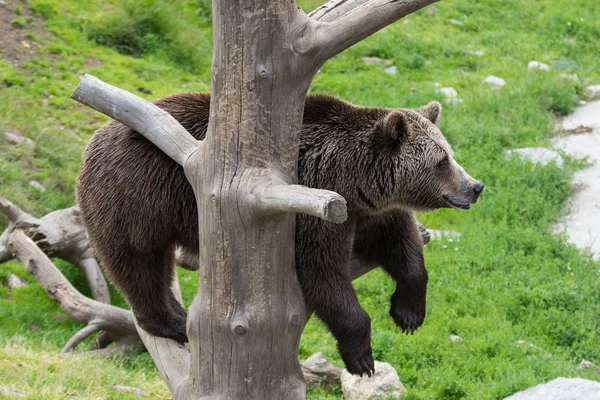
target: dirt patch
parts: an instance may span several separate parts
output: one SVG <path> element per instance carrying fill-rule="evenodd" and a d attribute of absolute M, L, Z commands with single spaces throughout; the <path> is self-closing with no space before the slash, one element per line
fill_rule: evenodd
<path fill-rule="evenodd" d="M 578 135 L 590 133 L 594 132 L 594 128 L 588 126 L 580 125 L 580 126 L 570 129 L 560 129 L 556 132 L 557 136 L 576 135 Z"/>
<path fill-rule="evenodd" d="M 45 28 L 43 19 L 35 16 L 24 2 L 15 0 L 0 0 L 0 57 L 7 62 L 20 69 L 27 60 L 41 56 L 40 48 L 41 44 L 36 42 L 33 38 L 42 39 L 49 37 L 50 33 Z"/>

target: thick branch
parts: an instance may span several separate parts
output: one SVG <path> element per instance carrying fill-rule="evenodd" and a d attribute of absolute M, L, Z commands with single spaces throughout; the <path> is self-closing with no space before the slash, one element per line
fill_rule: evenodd
<path fill-rule="evenodd" d="M 325 22 L 332 22 L 357 7 L 369 1 L 370 0 L 331 0 L 326 3 L 313 10 L 309 15 L 310 18 L 316 21 Z"/>
<path fill-rule="evenodd" d="M 90 75 L 86 74 L 70 97 L 130 127 L 141 134 L 154 144 L 166 154 L 179 164 L 183 165 L 189 156 L 200 147 L 200 142 L 194 139 L 170 114 L 151 103 L 123 90 L 110 85 Z"/>
<path fill-rule="evenodd" d="M 254 196 L 261 211 L 267 213 L 290 212 L 302 213 L 318 217 L 336 223 L 343 223 L 347 218 L 346 200 L 338 194 L 329 190 L 314 189 L 299 185 L 271 185 L 257 191 Z"/>
<path fill-rule="evenodd" d="M 102 329 L 108 331 L 115 337 L 122 338 L 129 343 L 138 336 L 133 321 L 131 312 L 111 305 L 102 303 L 88 298 L 80 294 L 54 265 L 51 261 L 33 241 L 21 230 L 17 229 L 8 238 L 8 248 L 23 264 L 28 272 L 32 274 L 44 289 L 50 298 L 58 303 L 63 311 L 72 319 L 80 323 L 94 326 L 96 330 Z M 81 330 L 72 340 L 71 344 L 75 342 L 92 328 Z"/>
<path fill-rule="evenodd" d="M 73 207 L 54 211 L 38 219 L 22 211 L 18 207 L 7 200 L 0 198 L 0 211 L 5 212 L 11 221 L 7 229 L 0 236 L 0 263 L 8 260 L 13 257 L 6 248 L 6 243 L 10 234 L 16 229 L 22 229 L 28 237 L 35 241 L 36 245 L 47 255 L 51 257 L 57 257 L 67 260 L 84 271 L 95 300 L 110 304 L 110 294 L 105 280 L 95 259 L 84 229 L 80 220 L 78 207 Z"/>
<path fill-rule="evenodd" d="M 336 2 L 328 2 L 332 15 L 327 12 L 315 10 L 314 18 L 314 45 L 319 59 L 323 62 L 392 23 L 414 12 L 440 0 L 374 0 L 366 1 L 358 0 L 347 6 L 340 6 L 341 8 L 335 6 Z M 338 11 L 335 20 L 333 14 L 337 7 Z M 349 6 L 360 4 L 351 10 Z M 341 4 L 344 0 L 337 0 Z M 342 13 L 349 8 L 348 12 Z M 320 18 L 323 20 L 315 20 Z"/>

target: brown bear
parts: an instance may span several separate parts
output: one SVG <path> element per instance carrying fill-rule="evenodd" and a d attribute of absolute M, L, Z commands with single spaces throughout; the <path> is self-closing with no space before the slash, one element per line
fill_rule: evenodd
<path fill-rule="evenodd" d="M 441 109 L 436 101 L 416 110 L 359 107 L 327 95 L 309 95 L 306 100 L 300 140 L 298 179 L 301 185 L 335 191 L 347 199 L 348 219 L 344 224 L 336 224 L 306 215 L 297 215 L 296 242 L 296 268 L 306 303 L 326 325 L 337 340 L 339 351 L 349 373 L 370 375 L 374 370 L 370 341 L 370 319 L 359 303 L 348 274 L 351 257 L 363 262 L 380 265 L 396 281 L 397 287 L 391 298 L 390 316 L 403 331 L 411 333 L 423 323 L 425 316 L 427 274 L 424 264 L 422 238 L 412 210 L 431 210 L 443 207 L 466 209 L 477 200 L 484 186 L 469 176 L 454 159 L 452 150 L 436 125 Z M 194 194 L 180 166 L 138 133 L 114 120 L 98 131 L 87 146 L 77 188 L 77 195 L 83 221 L 100 262 L 109 277 L 124 294 L 142 328 L 155 335 L 186 342 L 186 312 L 175 299 L 170 288 L 174 275 L 174 252 L 176 245 L 195 253 L 199 248 L 197 208 Z M 210 94 L 176 94 L 154 103 L 168 112 L 197 139 L 202 140 L 207 130 Z"/>

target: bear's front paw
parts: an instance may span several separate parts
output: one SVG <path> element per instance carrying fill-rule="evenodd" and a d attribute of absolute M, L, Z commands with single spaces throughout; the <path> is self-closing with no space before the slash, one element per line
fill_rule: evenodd
<path fill-rule="evenodd" d="M 370 341 L 358 348 L 354 347 L 350 349 L 342 349 L 340 345 L 340 354 L 347 370 L 352 374 L 362 376 L 365 374 L 370 377 L 375 372 L 374 367 L 374 361 L 371 348 Z"/>
<path fill-rule="evenodd" d="M 406 334 L 411 334 L 423 324 L 426 315 L 425 296 L 424 294 L 411 296 L 406 293 L 403 294 L 397 289 L 391 300 L 390 316 L 391 316 L 397 326 Z"/>

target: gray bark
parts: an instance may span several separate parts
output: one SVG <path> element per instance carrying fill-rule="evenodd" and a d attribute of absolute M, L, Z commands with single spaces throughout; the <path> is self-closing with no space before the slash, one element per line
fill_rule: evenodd
<path fill-rule="evenodd" d="M 165 115 L 129 96 L 122 103 L 96 82 L 75 91 L 73 97 L 131 126 L 150 140 L 181 165 L 196 194 L 201 244 L 199 251 L 199 288 L 188 314 L 188 333 L 191 351 L 166 339 L 152 338 L 140 330 L 141 335 L 156 364 L 176 398 L 229 399 L 304 399 L 305 385 L 297 357 L 299 338 L 308 318 L 294 269 L 294 212 L 308 213 L 336 222 L 343 220 L 341 203 L 333 193 L 316 196 L 314 191 L 300 190 L 303 199 L 297 202 L 289 193 L 297 190 L 297 158 L 300 128 L 306 91 L 316 71 L 330 57 L 405 15 L 434 2 L 430 0 L 374 0 L 363 2 L 333 18 L 327 11 L 311 20 L 295 3 L 266 0 L 213 1 L 213 26 L 214 46 L 210 119 L 206 139 L 199 145 L 175 122 L 164 124 Z M 92 80 L 85 78 L 80 85 L 86 85 Z M 153 123 L 144 123 L 147 114 Z"/>
<path fill-rule="evenodd" d="M 10 234 L 16 229 L 22 229 L 28 237 L 32 238 L 44 253 L 51 257 L 63 258 L 81 269 L 85 274 L 94 299 L 110 305 L 110 296 L 107 284 L 96 260 L 79 217 L 79 211 L 77 207 L 73 207 L 52 212 L 38 219 L 24 212 L 18 207 L 6 199 L 0 198 L 0 209 L 9 219 L 9 225 L 0 237 L 0 262 L 8 261 L 12 256 L 7 248 L 7 242 Z"/>
<path fill-rule="evenodd" d="M 72 319 L 87 326 L 74 335 L 63 348 L 62 353 L 69 352 L 83 340 L 99 330 L 107 331 L 119 346 L 132 344 L 139 340 L 133 321 L 131 312 L 117 307 L 90 299 L 84 296 L 75 289 L 36 244 L 20 229 L 16 229 L 9 235 L 6 248 L 22 262 L 28 272 L 33 275 L 46 292 L 50 298 L 58 303 L 63 311 Z"/>

